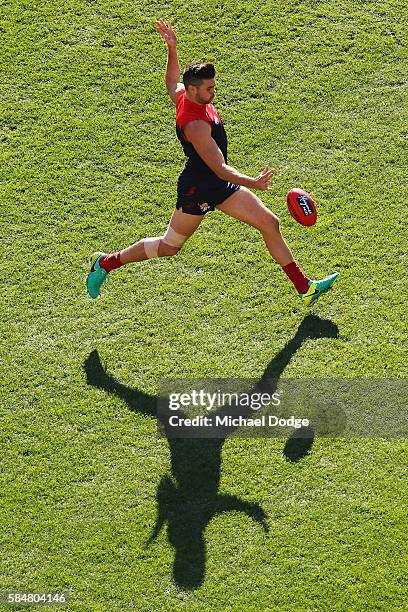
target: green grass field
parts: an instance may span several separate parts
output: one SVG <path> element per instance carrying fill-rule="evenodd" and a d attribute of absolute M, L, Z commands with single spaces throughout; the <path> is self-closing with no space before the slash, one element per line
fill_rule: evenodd
<path fill-rule="evenodd" d="M 407 114 L 407 6 L 402 0 L 234 2 L 162 2 L 18 0 L 1 3 L 1 94 L 0 98 L 1 210 L 1 476 L 0 591 L 67 591 L 70 611 L 345 611 L 406 611 L 406 565 L 403 545 L 406 528 L 406 441 L 395 439 L 315 439 L 310 451 L 297 461 L 287 455 L 287 439 L 170 442 L 157 436 L 154 401 L 159 378 L 224 377 L 260 378 L 268 368 L 287 378 L 407 378 L 406 291 Z M 115 251 L 143 237 L 162 235 L 175 202 L 176 182 L 185 160 L 175 134 L 174 107 L 165 89 L 166 46 L 153 27 L 157 17 L 171 18 L 178 36 L 181 67 L 196 59 L 214 60 L 218 72 L 216 105 L 229 135 L 229 164 L 253 176 L 269 161 L 278 169 L 272 193 L 257 193 L 280 218 L 283 233 L 306 273 L 315 278 L 339 270 L 337 286 L 310 310 L 302 308 L 284 274 L 270 258 L 258 232 L 217 212 L 210 214 L 178 257 L 128 266 L 112 274 L 101 299 L 92 302 L 85 293 L 86 262 L 93 250 Z M 312 193 L 320 211 L 317 225 L 308 229 L 296 224 L 287 213 L 284 195 L 294 185 Z M 337 326 L 338 334 L 318 337 L 298 333 L 310 324 Z M 160 516 L 165 521 L 156 538 L 151 537 Z"/>

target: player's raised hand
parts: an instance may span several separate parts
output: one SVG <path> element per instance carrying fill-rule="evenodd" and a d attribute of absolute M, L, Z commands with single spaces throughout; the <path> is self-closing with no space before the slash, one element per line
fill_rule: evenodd
<path fill-rule="evenodd" d="M 252 188 L 262 190 L 272 190 L 272 187 L 270 186 L 270 182 L 272 178 L 275 174 L 275 168 L 270 168 L 267 165 L 264 169 L 254 181 Z"/>
<path fill-rule="evenodd" d="M 177 39 L 170 21 L 165 21 L 162 19 L 157 19 L 155 28 L 157 32 L 162 36 L 169 47 L 175 47 L 177 44 Z"/>

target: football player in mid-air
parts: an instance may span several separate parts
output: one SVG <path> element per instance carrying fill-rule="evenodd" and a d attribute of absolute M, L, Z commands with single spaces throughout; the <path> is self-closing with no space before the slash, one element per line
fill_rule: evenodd
<path fill-rule="evenodd" d="M 282 268 L 294 286 L 302 302 L 309 305 L 330 288 L 339 273 L 332 274 L 320 280 L 312 280 L 303 273 L 281 234 L 278 219 L 250 189 L 261 190 L 271 190 L 270 182 L 275 170 L 267 166 L 257 177 L 246 176 L 227 164 L 227 137 L 220 117 L 212 104 L 215 94 L 215 68 L 210 62 L 196 62 L 187 66 L 180 83 L 180 71 L 177 53 L 177 40 L 171 23 L 161 19 L 156 22 L 156 30 L 165 40 L 168 50 L 166 74 L 166 83 L 168 94 L 176 106 L 176 132 L 187 159 L 186 165 L 178 180 L 178 196 L 175 208 L 166 231 L 162 236 L 145 238 L 120 251 L 109 254 L 97 252 L 91 256 L 91 267 L 87 279 L 87 291 L 92 298 L 98 297 L 102 285 L 111 271 L 123 265 L 152 258 L 175 255 L 198 227 L 206 213 L 217 209 L 256 228 L 260 231 L 270 255 Z"/>

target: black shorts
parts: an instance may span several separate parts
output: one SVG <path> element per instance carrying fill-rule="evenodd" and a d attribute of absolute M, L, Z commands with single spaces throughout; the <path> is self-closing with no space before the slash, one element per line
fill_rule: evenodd
<path fill-rule="evenodd" d="M 240 189 L 240 185 L 224 181 L 220 181 L 216 184 L 206 181 L 204 184 L 202 179 L 194 179 L 194 177 L 188 177 L 181 175 L 178 181 L 178 197 L 176 205 L 177 209 L 182 209 L 184 213 L 195 215 L 203 215 L 215 209 L 215 207 L 223 202 L 231 195 Z"/>

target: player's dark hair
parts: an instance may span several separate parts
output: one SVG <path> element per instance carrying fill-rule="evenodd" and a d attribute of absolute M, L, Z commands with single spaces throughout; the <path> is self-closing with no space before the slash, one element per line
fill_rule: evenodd
<path fill-rule="evenodd" d="M 213 79 L 215 76 L 215 69 L 214 65 L 208 62 L 195 62 L 188 65 L 185 70 L 183 76 L 183 81 L 186 91 L 189 84 L 197 87 L 199 87 L 203 79 Z"/>

